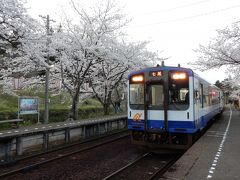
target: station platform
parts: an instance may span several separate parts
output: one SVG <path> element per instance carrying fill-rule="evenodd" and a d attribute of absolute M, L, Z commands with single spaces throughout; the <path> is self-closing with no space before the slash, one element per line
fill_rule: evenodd
<path fill-rule="evenodd" d="M 240 117 L 240 111 L 236 110 L 233 106 L 228 105 L 222 115 L 221 118 L 217 119 L 201 138 L 187 151 L 185 153 L 164 175 L 164 177 L 160 179 L 179 180 L 200 180 L 204 179 L 223 180 L 235 180 L 240 179 Z"/>
<path fill-rule="evenodd" d="M 78 126 L 85 125 L 94 124 L 112 120 L 115 119 L 127 118 L 127 116 L 125 115 L 119 115 L 115 116 L 111 116 L 103 118 L 95 118 L 83 120 L 74 120 L 76 121 L 70 120 L 62 122 L 58 122 L 46 124 L 38 124 L 27 126 L 20 127 L 15 129 L 11 129 L 5 130 L 0 131 L 0 140 L 9 137 L 23 135 L 35 133 L 52 130 L 52 131 L 57 130 L 59 130 L 67 128 L 73 128 Z"/>
<path fill-rule="evenodd" d="M 112 132 L 121 130 L 126 129 L 127 125 L 127 115 L 119 115 L 117 116 L 111 116 L 103 118 L 99 118 L 83 120 L 69 121 L 55 123 L 45 124 L 38 124 L 30 126 L 20 127 L 16 129 L 12 129 L 0 131 L 0 165 L 5 165 L 14 162 L 17 158 L 25 155 L 32 154 L 36 153 L 40 151 L 46 151 L 57 147 L 64 146 L 70 143 L 74 143 L 78 141 L 82 141 L 88 138 L 105 135 Z"/>

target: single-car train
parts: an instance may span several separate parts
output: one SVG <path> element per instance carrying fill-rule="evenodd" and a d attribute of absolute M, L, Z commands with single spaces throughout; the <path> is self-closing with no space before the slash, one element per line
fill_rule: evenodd
<path fill-rule="evenodd" d="M 188 68 L 161 66 L 158 65 L 157 67 L 147 68 L 137 71 L 131 73 L 128 78 L 128 89 L 129 93 L 128 100 L 128 129 L 131 130 L 133 143 L 148 146 L 154 146 L 162 148 L 186 149 L 192 145 L 193 137 L 204 129 L 212 118 L 223 111 L 223 93 L 220 89 L 204 80 L 192 70 Z"/>

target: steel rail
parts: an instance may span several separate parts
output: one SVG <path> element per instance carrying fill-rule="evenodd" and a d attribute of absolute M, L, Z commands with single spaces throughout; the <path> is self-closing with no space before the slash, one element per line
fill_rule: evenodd
<path fill-rule="evenodd" d="M 142 159 L 151 154 L 152 153 L 147 152 L 149 153 L 146 153 L 140 156 L 133 161 L 121 168 L 111 174 L 101 180 L 107 180 L 112 178 L 119 174 L 119 173 L 123 172 L 123 171 L 131 166 L 132 166 Z"/>
<path fill-rule="evenodd" d="M 73 143 L 56 148 L 55 148 L 42 152 L 27 156 L 19 157 L 21 158 L 16 158 L 15 161 L 16 162 L 29 159 L 37 157 L 43 155 L 55 152 L 66 149 L 68 149 L 68 148 L 80 145 L 82 145 L 96 141 L 103 139 L 107 137 L 110 137 L 115 135 L 125 133 L 123 132 L 128 132 L 128 130 L 126 129 L 112 133 L 106 134 L 91 138 L 89 138 L 85 140 L 74 143 Z"/>
<path fill-rule="evenodd" d="M 104 178 L 101 180 L 105 180 L 116 179 L 116 176 L 123 172 L 128 168 L 129 168 L 134 165 L 141 160 L 146 157 L 152 154 L 153 153 L 147 153 L 145 154 L 144 154 L 137 158 L 136 159 L 125 166 L 121 168 Z M 155 178 L 160 176 L 168 170 L 176 161 L 181 155 L 175 155 L 174 157 L 169 160 L 158 170 L 150 176 L 147 180 L 154 180 Z"/>
<path fill-rule="evenodd" d="M 153 175 L 146 180 L 153 180 L 159 177 L 159 176 L 161 177 L 174 163 L 178 160 L 181 155 L 176 155 L 178 156 L 174 157 L 167 162 L 163 167 L 158 170 L 153 174 L 151 174 Z"/>
<path fill-rule="evenodd" d="M 47 160 L 45 160 L 29 165 L 13 170 L 0 174 L 0 179 L 4 177 L 5 177 L 16 174 L 21 172 L 25 172 L 29 170 L 31 170 L 45 164 L 50 163 L 57 160 L 62 159 L 75 154 L 84 152 L 101 146 L 114 142 L 127 137 L 130 134 L 124 134 L 116 138 L 108 140 L 92 145 L 88 146 L 90 147 L 85 147 L 75 151 L 58 156 Z M 90 140 L 87 142 L 93 142 L 100 139 L 95 139 L 91 141 Z M 41 155 L 47 154 L 49 153 L 45 153 L 43 154 L 37 155 L 33 157 L 36 157 L 37 157 Z M 112 135 L 111 133 L 111 136 L 121 133 L 119 132 Z M 28 158 L 32 157 L 34 156 L 29 156 Z M 110 136 L 106 136 L 104 137 L 108 137 Z M 26 158 L 25 159 L 23 158 L 24 161 Z M 85 141 L 84 143 L 86 143 Z M 50 153 L 52 152 L 48 152 Z"/>

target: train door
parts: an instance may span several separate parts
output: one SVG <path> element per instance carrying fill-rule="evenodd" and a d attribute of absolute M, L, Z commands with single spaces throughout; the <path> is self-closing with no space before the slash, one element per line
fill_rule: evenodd
<path fill-rule="evenodd" d="M 146 89 L 145 106 L 144 110 L 145 124 L 145 130 L 148 131 L 158 131 L 166 127 L 166 125 L 165 123 L 159 123 L 164 121 L 160 121 L 164 119 L 164 104 L 165 100 L 164 91 L 164 85 L 162 81 L 156 81 L 158 82 L 150 83 L 146 83 Z"/>
<path fill-rule="evenodd" d="M 200 110 L 201 106 L 201 102 L 200 100 L 201 94 L 200 96 L 202 89 L 201 91 L 201 87 L 202 83 L 199 88 L 199 83 L 195 78 L 196 84 L 195 82 L 194 93 L 194 110 L 195 118 L 194 116 L 195 121 L 195 125 L 198 130 L 200 128 L 200 124 L 201 120 L 200 121 L 201 114 Z"/>
<path fill-rule="evenodd" d="M 196 93 L 194 96 L 195 100 L 194 101 L 195 117 L 194 116 L 195 121 L 195 125 L 197 129 L 200 129 L 201 127 L 202 118 L 204 117 L 202 117 L 203 113 L 203 84 L 200 83 L 200 87 L 199 91 L 196 91 L 200 93 Z"/>

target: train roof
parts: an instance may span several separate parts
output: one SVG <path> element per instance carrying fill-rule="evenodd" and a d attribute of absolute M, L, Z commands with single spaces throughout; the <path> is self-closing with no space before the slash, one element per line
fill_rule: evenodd
<path fill-rule="evenodd" d="M 158 66 L 154 67 L 150 67 L 146 68 L 136 71 L 131 72 L 128 76 L 128 78 L 129 80 L 131 76 L 139 74 L 146 72 L 157 71 L 166 70 L 183 71 L 187 72 L 190 75 L 188 76 L 193 76 L 200 80 L 201 80 L 201 82 L 206 84 L 211 87 L 215 89 L 217 89 L 221 91 L 221 89 L 213 84 L 210 83 L 201 77 L 191 69 L 189 68 L 178 67 L 164 66 Z"/>
<path fill-rule="evenodd" d="M 129 78 L 133 75 L 140 74 L 146 72 L 156 71 L 163 70 L 167 70 L 182 71 L 180 70 L 187 72 L 188 72 L 189 76 L 193 76 L 194 73 L 192 69 L 188 68 L 179 67 L 163 66 L 158 66 L 154 67 L 150 67 L 146 68 L 136 71 L 130 73 L 128 77 Z"/>
<path fill-rule="evenodd" d="M 215 88 L 219 89 L 218 87 L 210 83 L 201 77 L 191 69 L 189 68 L 180 67 L 164 66 L 155 66 L 157 67 L 152 67 L 144 68 L 140 70 L 131 72 L 128 77 L 129 78 L 134 75 L 139 74 L 146 72 L 156 71 L 161 70 L 167 70 L 182 71 L 180 70 L 187 72 L 188 72 L 189 76 L 193 76 L 196 77 L 207 84 Z"/>

